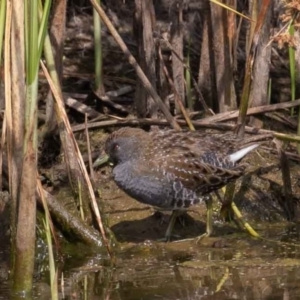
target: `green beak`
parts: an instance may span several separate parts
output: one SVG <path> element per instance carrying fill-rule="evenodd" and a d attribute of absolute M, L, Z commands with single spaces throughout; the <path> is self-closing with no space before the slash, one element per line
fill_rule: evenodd
<path fill-rule="evenodd" d="M 101 166 L 109 161 L 109 156 L 105 153 L 103 152 L 95 161 L 93 164 L 93 168 Z"/>

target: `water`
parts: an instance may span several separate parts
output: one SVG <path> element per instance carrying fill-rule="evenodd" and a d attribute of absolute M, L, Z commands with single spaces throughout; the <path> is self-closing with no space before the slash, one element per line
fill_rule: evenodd
<path fill-rule="evenodd" d="M 65 253 L 64 265 L 59 266 L 59 287 L 60 299 L 128 299 L 132 300 L 139 299 L 243 299 L 247 300 L 254 299 L 300 299 L 300 246 L 297 231 L 293 230 L 282 230 L 278 236 L 278 227 L 272 227 L 266 232 L 265 237 L 279 242 L 250 238 L 246 235 L 226 236 L 221 244 L 222 248 L 212 248 L 211 238 L 206 243 L 198 245 L 192 240 L 168 243 L 145 242 L 138 244 L 121 244 L 121 248 L 116 251 L 116 267 L 110 266 L 109 260 L 102 254 L 88 254 L 83 248 L 67 249 Z M 34 299 L 51 299 L 48 271 L 37 268 L 35 279 Z M 0 299 L 8 299 L 9 290 L 4 271 L 2 273 L 0 288 Z"/>

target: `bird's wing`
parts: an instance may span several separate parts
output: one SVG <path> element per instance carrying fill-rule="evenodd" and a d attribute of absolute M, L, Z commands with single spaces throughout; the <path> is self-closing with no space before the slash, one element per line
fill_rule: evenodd
<path fill-rule="evenodd" d="M 231 169 L 218 167 L 204 162 L 198 159 L 192 158 L 187 158 L 183 159 L 179 156 L 170 156 L 167 160 L 162 157 L 159 158 L 153 163 L 161 176 L 165 176 L 168 180 L 180 182 L 184 187 L 203 195 L 220 188 L 243 175 L 245 169 L 245 165 L 240 165 Z"/>
<path fill-rule="evenodd" d="M 190 152 L 194 154 L 194 157 L 200 157 L 208 152 L 214 152 L 221 156 L 225 156 L 239 149 L 241 144 L 241 140 L 235 138 L 235 136 L 231 133 L 218 134 L 214 133 L 209 133 L 201 131 L 192 131 L 180 132 L 173 130 L 168 130 L 164 131 L 158 131 L 150 134 L 153 140 L 153 146 L 158 149 L 166 152 L 166 154 L 171 153 L 173 154 L 186 152 Z"/>
<path fill-rule="evenodd" d="M 253 138 L 238 139 L 232 132 L 224 133 L 214 133 L 199 131 L 192 131 L 180 132 L 173 130 L 169 130 L 165 131 L 150 132 L 153 142 L 153 147 L 156 153 L 162 153 L 165 155 L 183 155 L 187 158 L 197 158 L 205 163 L 212 164 L 216 166 L 228 168 L 234 166 L 228 162 L 228 156 L 242 149 L 246 149 L 250 146 L 254 145 L 258 146 L 260 141 L 266 139 L 266 135 L 261 135 L 259 139 L 254 140 Z"/>
<path fill-rule="evenodd" d="M 181 182 L 185 188 L 196 191 L 200 194 L 205 194 L 218 189 L 241 176 L 245 169 L 245 165 L 236 166 L 234 162 L 230 159 L 230 155 L 246 145 L 240 140 L 236 139 L 232 133 L 220 134 L 210 133 L 198 131 L 188 131 L 183 134 L 173 130 L 161 131 L 153 133 L 152 137 L 153 141 L 153 146 L 151 156 L 151 164 L 163 174 L 172 180 Z"/>

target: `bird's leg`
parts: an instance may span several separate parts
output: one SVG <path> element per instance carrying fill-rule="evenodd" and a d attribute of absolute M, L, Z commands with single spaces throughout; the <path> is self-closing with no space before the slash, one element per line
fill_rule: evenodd
<path fill-rule="evenodd" d="M 212 220 L 213 210 L 212 201 L 212 197 L 213 196 L 209 195 L 206 201 L 207 210 L 207 214 L 206 231 L 206 236 L 208 237 L 212 234 L 213 228 Z"/>
<path fill-rule="evenodd" d="M 203 238 L 208 237 L 211 235 L 213 230 L 212 225 L 212 212 L 213 214 L 212 208 L 213 210 L 212 203 L 212 196 L 210 195 L 209 194 L 205 200 L 206 205 L 207 209 L 207 213 L 206 228 L 206 232 L 197 238 L 196 243 L 200 242 Z"/>
<path fill-rule="evenodd" d="M 172 234 L 173 229 L 175 224 L 175 222 L 177 218 L 180 214 L 181 212 L 178 210 L 173 210 L 170 219 L 167 230 L 166 229 L 165 237 L 165 241 L 170 241 Z"/>
<path fill-rule="evenodd" d="M 221 199 L 222 206 L 221 210 L 221 214 L 225 216 L 230 216 L 230 212 L 232 215 L 232 211 L 233 213 L 232 219 L 237 226 L 238 227 L 242 229 L 246 229 L 250 235 L 254 237 L 258 237 L 259 235 L 251 226 L 247 221 L 245 221 L 241 213 L 237 207 L 233 200 L 233 195 L 235 187 L 235 183 L 231 183 L 226 186 L 226 190 L 224 193 L 223 202 Z M 219 198 L 221 196 L 216 192 Z"/>

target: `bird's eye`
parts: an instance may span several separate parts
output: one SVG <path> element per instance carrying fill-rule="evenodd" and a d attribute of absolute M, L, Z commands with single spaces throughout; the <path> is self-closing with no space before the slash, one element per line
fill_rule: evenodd
<path fill-rule="evenodd" d="M 114 152 L 115 151 L 118 151 L 120 148 L 119 144 L 115 144 L 113 147 Z"/>

